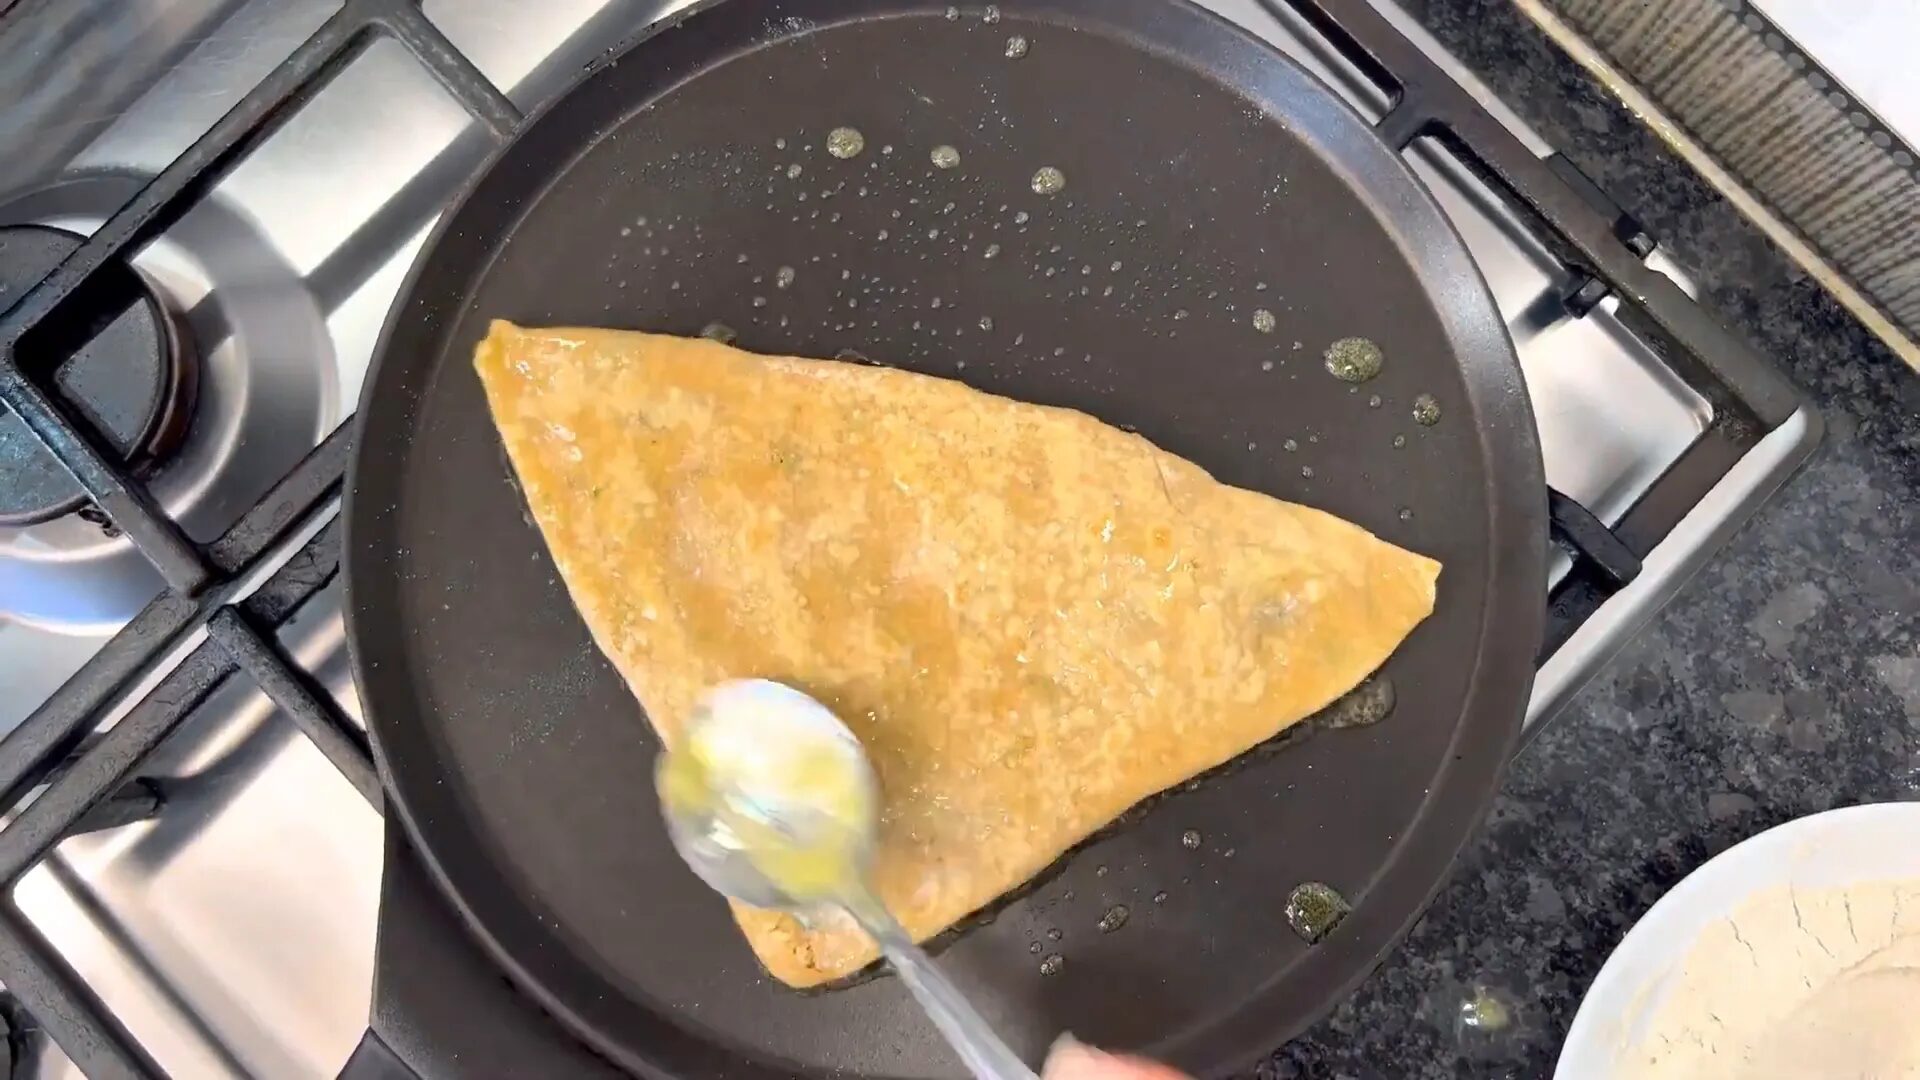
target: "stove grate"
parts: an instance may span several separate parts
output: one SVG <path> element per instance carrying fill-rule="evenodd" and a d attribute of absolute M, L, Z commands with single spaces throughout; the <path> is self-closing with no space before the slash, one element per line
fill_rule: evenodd
<path fill-rule="evenodd" d="M 500 142 L 517 129 L 522 115 L 422 13 L 417 0 L 348 0 L 335 14 L 170 166 L 159 173 L 45 278 L 0 316 L 0 397 L 72 474 L 98 509 L 158 570 L 167 588 L 0 745 L 0 808 L 19 809 L 0 837 L 0 980 L 88 1076 L 161 1076 L 164 1072 L 23 915 L 12 900 L 12 888 L 66 836 L 128 815 L 101 816 L 95 808 L 112 805 L 146 758 L 223 680 L 240 673 L 253 680 L 376 807 L 379 788 L 365 734 L 274 644 L 272 632 L 339 573 L 339 521 L 329 522 L 243 600 L 240 595 L 295 531 L 336 501 L 350 454 L 350 427 L 339 428 L 218 540 L 203 547 L 192 542 L 115 459 L 101 433 L 61 404 L 31 373 L 58 368 L 38 351 L 53 332 L 82 324 L 115 265 L 169 228 L 208 190 L 376 40 L 396 40 Z M 88 738 L 119 700 L 202 627 L 208 636 L 104 735 Z M 165 800 L 143 785 L 138 803 L 153 811 Z"/>

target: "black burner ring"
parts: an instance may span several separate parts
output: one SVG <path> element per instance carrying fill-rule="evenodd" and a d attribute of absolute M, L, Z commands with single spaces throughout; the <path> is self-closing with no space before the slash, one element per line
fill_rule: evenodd
<path fill-rule="evenodd" d="M 22 344 L 20 362 L 32 365 L 37 350 L 65 358 L 41 384 L 72 411 L 88 420 L 137 477 L 145 477 L 178 448 L 189 429 L 198 380 L 197 360 L 185 346 L 185 334 L 145 277 L 129 265 L 115 264 L 93 290 L 102 298 L 83 327 L 56 330 Z M 0 404 L 0 526 L 30 526 L 72 513 L 88 504 L 85 492 L 56 458 L 11 410 Z M 0 312 L 7 309 L 83 243 L 85 237 L 46 225 L 0 226 Z"/>

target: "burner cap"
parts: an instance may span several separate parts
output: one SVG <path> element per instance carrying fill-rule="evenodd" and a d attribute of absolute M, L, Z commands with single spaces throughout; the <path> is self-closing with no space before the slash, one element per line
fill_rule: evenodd
<path fill-rule="evenodd" d="M 107 270 L 106 288 L 100 291 L 111 300 L 71 340 L 80 343 L 54 372 L 49 388 L 71 409 L 90 421 L 122 459 L 140 473 L 177 448 L 187 429 L 195 382 L 191 361 L 179 347 L 179 332 L 143 277 L 127 265 Z M 87 501 L 83 489 L 12 411 L 0 404 L 0 526 L 24 526 L 50 520 L 81 508 Z M 0 227 L 0 311 L 5 311 L 82 243 L 84 237 L 59 229 L 37 225 Z"/>

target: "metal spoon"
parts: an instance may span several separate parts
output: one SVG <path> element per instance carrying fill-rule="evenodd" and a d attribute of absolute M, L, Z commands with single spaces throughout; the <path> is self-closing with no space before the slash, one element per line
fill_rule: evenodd
<path fill-rule="evenodd" d="M 872 890 L 867 877 L 877 826 L 878 787 L 872 767 L 857 739 L 830 710 L 802 692 L 772 681 L 750 680 L 724 683 L 706 694 L 671 750 L 661 753 L 655 774 L 669 835 L 677 851 L 700 878 L 721 893 L 755 907 L 790 911 L 804 919 L 823 910 L 842 909 L 872 937 L 905 985 L 973 1074 L 982 1080 L 1032 1080 L 1036 1075 L 998 1036 L 893 917 Z"/>

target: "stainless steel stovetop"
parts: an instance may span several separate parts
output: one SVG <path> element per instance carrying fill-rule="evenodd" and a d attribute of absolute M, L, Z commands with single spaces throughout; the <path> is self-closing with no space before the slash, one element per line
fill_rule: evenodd
<path fill-rule="evenodd" d="M 377 813 L 257 690 L 236 680 L 203 706 L 142 774 L 168 782 L 169 804 L 157 819 L 68 840 L 16 892 L 23 910 L 169 1072 L 183 1076 L 335 1074 L 367 1025 L 384 828 Z M 493 145 L 398 44 L 372 46 L 136 261 L 187 325 L 201 355 L 201 397 L 193 428 L 155 494 L 196 540 L 213 538 L 352 411 L 388 306 L 441 206 Z M 89 233 L 244 95 L 338 6 L 321 0 L 30 0 L 0 18 L 0 225 L 41 223 Z M 1578 319 L 1567 312 L 1568 271 L 1450 151 L 1424 138 L 1408 154 L 1467 240 L 1513 333 L 1528 378 L 1551 484 L 1612 524 L 1711 426 L 1714 409 L 1616 317 L 1610 299 Z M 126 541 L 74 516 L 0 533 L 0 729 L 10 731 L 161 589 L 159 579 Z M 1819 424 L 1799 413 L 1757 444 L 1647 558 L 1640 578 L 1605 603 L 1541 669 L 1528 723 L 1552 715 L 1806 455 Z M 680 3 L 589 0 L 426 0 L 426 15 L 523 109 L 562 89 L 589 60 Z M 1207 0 L 1208 6 L 1277 43 L 1377 120 L 1389 103 L 1287 8 L 1252 0 Z M 282 631 L 282 643 L 357 720 L 335 585 Z M 1381 9 L 1540 154 L 1551 151 L 1385 0 Z M 39 1056 L 39 1075 L 70 1075 L 74 1067 L 51 1047 Z M 1655 252 L 1655 264 L 1685 287 L 1685 274 Z"/>

